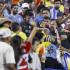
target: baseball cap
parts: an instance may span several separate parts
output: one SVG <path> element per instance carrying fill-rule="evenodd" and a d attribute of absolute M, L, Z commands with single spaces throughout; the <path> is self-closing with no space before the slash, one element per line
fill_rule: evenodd
<path fill-rule="evenodd" d="M 5 23 L 6 22 L 12 23 L 12 20 L 5 18 L 0 18 L 0 25 Z"/>
<path fill-rule="evenodd" d="M 27 3 L 23 3 L 22 6 L 22 8 L 29 8 L 29 4 Z"/>
<path fill-rule="evenodd" d="M 11 31 L 9 28 L 1 28 L 0 31 L 0 38 L 4 38 L 11 37 L 12 32 Z"/>

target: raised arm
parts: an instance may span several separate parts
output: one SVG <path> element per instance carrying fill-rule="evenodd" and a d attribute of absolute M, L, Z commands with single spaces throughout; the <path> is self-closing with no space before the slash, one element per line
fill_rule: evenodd
<path fill-rule="evenodd" d="M 34 27 L 28 39 L 26 40 L 32 43 L 33 38 L 34 38 L 36 33 L 38 32 L 36 31 L 42 30 L 46 30 L 48 28 L 42 28 Z"/>
<path fill-rule="evenodd" d="M 52 21 L 53 27 L 56 34 L 57 43 L 60 45 L 61 45 L 61 42 L 59 33 L 57 28 L 57 24 L 56 21 Z"/>
<path fill-rule="evenodd" d="M 57 22 L 58 24 L 62 24 L 63 23 L 68 19 L 70 18 L 70 13 L 68 16 L 62 19 L 58 19 Z"/>
<path fill-rule="evenodd" d="M 62 24 L 64 22 L 69 18 L 70 18 L 70 13 L 69 15 L 61 20 L 59 19 L 57 20 L 58 24 Z"/>
<path fill-rule="evenodd" d="M 37 31 L 37 27 L 34 27 L 28 39 L 26 40 L 32 43 L 32 41 Z"/>

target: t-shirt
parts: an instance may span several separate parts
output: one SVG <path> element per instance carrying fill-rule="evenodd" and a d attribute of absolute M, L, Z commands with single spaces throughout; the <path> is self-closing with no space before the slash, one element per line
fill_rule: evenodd
<path fill-rule="evenodd" d="M 8 44 L 4 42 L 1 42 L 0 40 L 0 70 L 9 70 L 6 68 L 6 64 L 15 64 L 14 52 L 12 47 Z"/>
<path fill-rule="evenodd" d="M 26 34 L 28 38 L 30 34 L 33 28 L 33 27 L 29 22 L 23 21 L 25 22 L 21 23 L 22 30 L 25 34 L 26 32 Z"/>
<path fill-rule="evenodd" d="M 18 63 L 17 64 L 17 70 L 29 70 L 28 67 L 28 54 L 23 54 L 20 59 Z"/>
<path fill-rule="evenodd" d="M 56 59 L 56 51 L 58 47 L 59 46 L 57 46 L 53 44 L 52 44 L 47 48 L 46 49 L 46 57 L 50 57 L 54 59 Z"/>
<path fill-rule="evenodd" d="M 61 54 L 59 48 L 57 50 L 57 61 L 63 65 L 64 69 L 65 70 L 70 70 L 70 53 L 69 53 L 65 51 L 64 52 L 63 56 L 61 58 Z"/>
<path fill-rule="evenodd" d="M 38 45 L 37 50 L 36 48 L 36 53 L 39 54 L 44 54 L 45 52 L 45 50 L 44 49 L 48 47 L 48 46 L 52 44 L 49 42 L 43 42 L 42 44 Z"/>
<path fill-rule="evenodd" d="M 63 15 L 63 14 L 60 10 L 55 8 L 56 7 L 52 7 L 51 9 L 50 7 L 51 19 L 59 19 L 57 18 Z"/>
<path fill-rule="evenodd" d="M 31 58 L 32 56 L 32 63 L 29 63 L 29 68 L 33 69 L 34 70 L 39 69 L 37 70 L 41 70 L 41 65 L 40 60 L 37 54 L 33 52 L 31 53 L 30 54 Z"/>
<path fill-rule="evenodd" d="M 66 52 L 64 55 L 65 61 L 65 68 L 67 69 L 68 67 L 68 70 L 70 70 L 70 53 Z"/>

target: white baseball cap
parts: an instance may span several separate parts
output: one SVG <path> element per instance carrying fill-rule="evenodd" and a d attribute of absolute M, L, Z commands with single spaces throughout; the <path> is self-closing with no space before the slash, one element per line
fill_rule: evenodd
<path fill-rule="evenodd" d="M 22 6 L 22 8 L 29 8 L 29 4 L 27 3 L 23 3 Z"/>
<path fill-rule="evenodd" d="M 0 38 L 4 38 L 11 37 L 12 32 L 11 31 L 9 28 L 1 28 L 0 31 Z"/>

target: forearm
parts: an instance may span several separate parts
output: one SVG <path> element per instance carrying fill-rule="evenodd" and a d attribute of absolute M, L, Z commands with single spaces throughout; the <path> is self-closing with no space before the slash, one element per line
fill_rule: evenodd
<path fill-rule="evenodd" d="M 36 31 L 43 30 L 47 30 L 47 28 L 42 28 L 34 27 L 27 41 L 28 41 L 32 43 L 33 38 L 34 38 L 36 33 L 38 32 Z"/>
<path fill-rule="evenodd" d="M 60 21 L 60 19 L 57 20 L 58 24 L 62 24 L 63 23 L 69 18 L 70 18 L 70 13 L 68 16 L 64 18 Z"/>
<path fill-rule="evenodd" d="M 28 41 L 32 43 L 32 41 L 37 31 L 35 29 L 35 27 L 34 27 L 27 41 Z"/>
<path fill-rule="evenodd" d="M 59 34 L 57 29 L 55 29 L 56 37 L 58 45 L 59 44 L 61 44 L 61 42 Z"/>
<path fill-rule="evenodd" d="M 16 68 L 14 64 L 8 64 L 7 66 L 9 70 L 16 70 Z"/>

